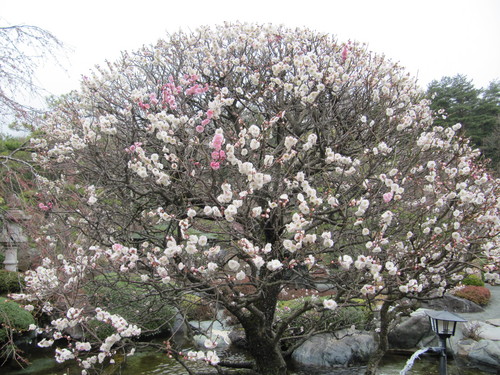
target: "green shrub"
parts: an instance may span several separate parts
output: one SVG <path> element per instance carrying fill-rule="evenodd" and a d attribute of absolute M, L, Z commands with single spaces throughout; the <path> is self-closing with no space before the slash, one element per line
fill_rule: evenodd
<path fill-rule="evenodd" d="M 33 316 L 27 311 L 20 306 L 20 305 L 13 301 L 3 297 L 0 297 L 0 343 L 6 340 L 8 336 L 7 327 L 16 331 L 24 331 L 28 329 L 30 324 L 34 324 L 35 322 Z"/>
<path fill-rule="evenodd" d="M 459 289 L 454 292 L 455 296 L 469 300 L 473 302 L 482 306 L 487 305 L 491 297 L 490 291 L 486 287 L 476 286 L 466 286 Z"/>
<path fill-rule="evenodd" d="M 24 285 L 24 278 L 21 273 L 0 269 L 0 294 L 14 293 L 19 292 Z"/>
<path fill-rule="evenodd" d="M 353 325 L 360 329 L 364 328 L 370 319 L 370 314 L 364 307 L 339 307 L 334 310 L 328 310 L 320 309 L 319 311 L 314 309 L 306 312 L 294 320 L 292 324 L 287 330 L 284 335 L 284 348 L 293 343 L 293 337 L 299 335 L 313 327 L 318 330 L 323 330 L 331 332 L 353 326 Z M 286 301 L 279 301 L 276 313 L 278 323 L 294 313 L 297 309 L 301 307 L 306 300 L 310 300 L 312 297 L 303 297 Z M 319 300 L 320 301 L 327 297 L 320 297 Z"/>
<path fill-rule="evenodd" d="M 2 253 L 0 253 L 0 269 L 3 269 L 4 267 L 5 255 Z"/>
<path fill-rule="evenodd" d="M 101 306 L 110 313 L 120 315 L 130 323 L 135 324 L 141 328 L 144 335 L 152 335 L 160 333 L 169 329 L 176 312 L 174 308 L 170 306 L 164 296 L 159 294 L 157 290 L 148 285 L 132 281 L 123 280 L 119 281 L 119 275 L 113 274 L 109 274 L 95 280 L 91 287 L 87 288 L 87 292 L 94 296 L 94 302 L 96 306 Z M 99 337 L 105 337 L 114 332 L 111 326 L 96 321 L 93 323 L 98 332 Z"/>
<path fill-rule="evenodd" d="M 462 280 L 462 284 L 464 285 L 471 286 L 477 286 L 484 287 L 485 284 L 483 280 L 479 276 L 474 274 L 470 274 Z"/>
<path fill-rule="evenodd" d="M 116 329 L 110 324 L 97 320 L 93 319 L 88 322 L 89 327 L 96 336 L 97 337 L 101 340 L 103 340 L 116 332 Z"/>
<path fill-rule="evenodd" d="M 210 304 L 210 303 L 198 296 L 193 294 L 184 295 L 180 305 L 180 308 L 185 315 L 188 320 L 212 320 L 216 314 L 215 310 Z"/>

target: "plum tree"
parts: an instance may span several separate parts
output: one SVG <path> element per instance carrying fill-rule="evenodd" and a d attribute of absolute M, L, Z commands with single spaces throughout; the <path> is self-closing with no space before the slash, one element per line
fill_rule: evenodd
<path fill-rule="evenodd" d="M 400 66 L 354 42 L 340 43 L 334 37 L 304 29 L 293 30 L 270 25 L 226 24 L 214 29 L 202 28 L 190 34 L 181 32 L 122 57 L 83 79 L 81 90 L 62 98 L 43 122 L 42 137 L 33 140 L 34 160 L 47 171 L 38 181 L 46 199 L 39 204 L 51 220 L 39 242 L 48 255 L 41 266 L 27 277 L 28 293 L 18 297 L 40 302 L 41 309 L 56 316 L 50 327 L 59 338 L 68 326 L 80 325 L 87 341 L 58 351 L 58 360 L 77 358 L 85 369 L 112 357 L 128 338 L 141 334 L 141 321 L 128 321 L 108 311 L 97 293 L 89 293 L 85 286 L 104 279 L 143 285 L 166 300 L 191 292 L 220 306 L 243 326 L 257 373 L 287 374 L 286 357 L 293 348 L 281 346 L 288 327 L 304 313 L 315 309 L 319 320 L 362 297 L 368 307 L 380 310 L 379 350 L 368 371 L 373 371 L 385 349 L 388 323 L 402 300 L 440 295 L 458 282 L 479 258 L 493 279 L 498 265 L 498 184 L 476 160 L 477 155 L 456 132 L 460 125 L 445 128 L 433 125 L 432 111 L 415 81 Z M 305 281 L 313 288 L 320 282 L 329 296 L 305 299 L 286 319 L 276 321 L 276 307 L 281 292 Z M 96 347 L 88 322 L 94 320 L 109 323 L 115 330 Z M 218 367 L 219 359 L 215 351 L 188 353 L 188 359 L 201 358 Z M 320 326 L 311 325 L 309 330 L 300 334 L 297 342 L 318 332 Z M 86 356 L 92 346 L 99 354 Z"/>

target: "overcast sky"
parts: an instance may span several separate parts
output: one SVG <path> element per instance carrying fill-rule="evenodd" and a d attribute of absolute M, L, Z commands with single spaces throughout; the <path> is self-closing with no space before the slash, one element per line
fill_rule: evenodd
<path fill-rule="evenodd" d="M 393 60 L 398 61 L 419 79 L 421 86 L 425 88 L 431 80 L 460 73 L 468 76 L 477 87 L 485 87 L 490 81 L 500 78 L 500 0 L 260 0 L 149 0 L 145 1 L 115 0 L 0 0 L 0 25 L 30 24 L 47 29 L 72 49 L 62 62 L 67 71 L 54 67 L 47 67 L 40 73 L 39 80 L 41 85 L 55 95 L 77 88 L 80 76 L 88 73 L 91 68 L 107 59 L 112 61 L 117 58 L 121 50 L 134 50 L 145 44 L 154 43 L 168 32 L 174 32 L 180 29 L 193 30 L 198 26 L 219 24 L 230 21 L 283 24 L 290 27 L 303 26 L 319 31 L 335 34 L 340 41 L 355 40 L 367 43 L 370 50 L 384 54 Z"/>

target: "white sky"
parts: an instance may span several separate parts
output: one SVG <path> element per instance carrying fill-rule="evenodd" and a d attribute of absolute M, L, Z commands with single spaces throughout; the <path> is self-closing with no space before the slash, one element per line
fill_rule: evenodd
<path fill-rule="evenodd" d="M 382 53 L 406 67 L 413 75 L 417 75 L 421 86 L 425 88 L 431 80 L 460 73 L 468 76 L 477 87 L 485 87 L 490 81 L 500 78 L 500 0 L 282 0 L 83 0 L 0 0 L 0 25 L 30 24 L 47 29 L 72 49 L 62 62 L 67 71 L 53 66 L 42 70 L 39 77 L 40 85 L 53 94 L 59 94 L 78 88 L 80 76 L 88 73 L 93 66 L 106 60 L 114 61 L 122 50 L 134 50 L 145 44 L 154 43 L 167 32 L 174 32 L 180 29 L 193 30 L 198 26 L 220 24 L 226 21 L 234 21 L 282 24 L 292 27 L 303 26 L 319 31 L 335 34 L 340 41 L 355 40 L 367 43 L 370 50 Z"/>

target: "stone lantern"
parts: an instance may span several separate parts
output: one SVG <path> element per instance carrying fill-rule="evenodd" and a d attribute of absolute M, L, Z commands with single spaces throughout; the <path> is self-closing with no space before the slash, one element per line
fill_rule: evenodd
<path fill-rule="evenodd" d="M 17 254 L 19 245 L 28 241 L 27 237 L 23 233 L 22 223 L 30 219 L 22 210 L 15 209 L 11 209 L 6 211 L 3 217 L 3 227 L 0 236 L 0 244 L 4 246 L 5 259 L 4 261 L 5 269 L 9 271 L 17 271 L 18 259 L 18 254 Z"/>

